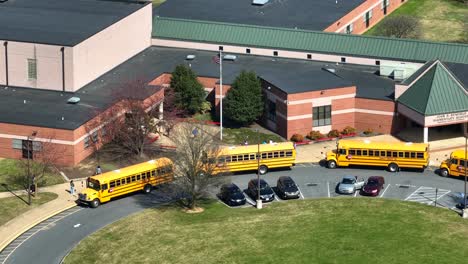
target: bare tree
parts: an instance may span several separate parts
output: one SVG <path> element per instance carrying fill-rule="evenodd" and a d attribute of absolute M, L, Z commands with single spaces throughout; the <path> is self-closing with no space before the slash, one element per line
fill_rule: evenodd
<path fill-rule="evenodd" d="M 216 174 L 216 168 L 222 164 L 218 163 L 221 154 L 219 144 L 214 136 L 207 132 L 204 125 L 196 123 L 184 123 L 177 126 L 175 136 L 171 138 L 177 147 L 174 162 L 176 179 L 175 181 L 176 189 L 180 194 L 182 205 L 190 209 L 194 209 L 198 205 L 200 200 L 209 197 L 209 192 L 210 188 L 219 186 L 226 180 L 221 173 Z"/>
<path fill-rule="evenodd" d="M 377 31 L 379 35 L 388 37 L 405 38 L 417 38 L 420 33 L 420 25 L 419 21 L 415 18 L 410 16 L 404 15 L 399 15 L 397 16 L 392 16 L 388 17 L 381 22 Z"/>
<path fill-rule="evenodd" d="M 54 135 L 46 136 L 38 135 L 47 140 L 37 141 L 32 140 L 30 145 L 27 141 L 28 149 L 26 149 L 30 154 L 30 159 L 23 159 L 19 160 L 19 167 L 20 169 L 18 174 L 14 176 L 14 183 L 23 187 L 27 193 L 36 195 L 38 192 L 38 185 L 46 184 L 44 177 L 47 173 L 51 173 L 58 170 L 56 166 L 64 156 L 66 152 L 66 147 L 55 143 L 53 143 Z M 30 188 L 32 184 L 35 188 Z"/>

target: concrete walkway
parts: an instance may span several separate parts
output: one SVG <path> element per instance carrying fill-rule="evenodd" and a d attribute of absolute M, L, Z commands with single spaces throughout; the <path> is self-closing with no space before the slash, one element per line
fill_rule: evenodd
<path fill-rule="evenodd" d="M 17 237 L 32 227 L 56 214 L 57 214 L 76 205 L 75 201 L 77 196 L 72 196 L 69 192 L 69 183 L 66 183 L 42 188 L 41 187 L 40 192 L 50 192 L 55 193 L 59 196 L 57 198 L 49 202 L 34 208 L 9 221 L 0 227 L 0 251 Z M 4 193 L 0 193 L 0 198 L 12 197 L 13 193 L 6 192 Z M 79 193 L 83 188 L 81 182 L 75 182 L 75 187 Z M 20 191 L 14 193 L 21 194 L 25 194 Z"/>

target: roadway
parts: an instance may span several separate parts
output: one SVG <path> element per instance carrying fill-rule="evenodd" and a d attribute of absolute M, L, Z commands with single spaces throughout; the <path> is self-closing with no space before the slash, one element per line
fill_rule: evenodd
<path fill-rule="evenodd" d="M 155 190 L 149 195 L 137 194 L 122 198 L 102 205 L 98 209 L 93 209 L 77 206 L 42 223 L 21 236 L 0 253 L 0 264 L 7 263 L 13 263 L 20 264 L 24 263 L 49 264 L 58 263 L 85 237 L 122 218 L 147 208 L 158 206 L 168 202 L 167 194 L 162 187 Z M 315 164 L 301 164 L 290 170 L 272 171 L 262 177 L 272 186 L 276 186 L 276 181 L 279 176 L 286 175 L 291 176 L 299 187 L 302 195 L 301 199 L 334 197 L 341 196 L 335 192 L 336 185 L 344 175 L 354 175 L 365 178 L 375 175 L 385 176 L 385 188 L 376 199 L 383 198 L 389 198 L 417 202 L 434 205 L 436 190 L 438 198 L 437 206 L 453 209 L 457 201 L 457 193 L 463 192 L 463 180 L 455 178 L 443 178 L 428 170 L 421 172 L 404 171 L 393 174 L 379 169 L 362 169 L 358 168 L 348 169 L 341 168 L 332 170 L 321 167 Z M 230 177 L 241 189 L 245 189 L 249 180 L 257 176 L 254 174 L 243 174 Z M 348 195 L 351 199 L 360 194 L 356 193 L 355 195 Z M 278 199 L 273 202 L 285 202 Z M 250 200 L 250 204 L 254 205 L 254 201 Z"/>

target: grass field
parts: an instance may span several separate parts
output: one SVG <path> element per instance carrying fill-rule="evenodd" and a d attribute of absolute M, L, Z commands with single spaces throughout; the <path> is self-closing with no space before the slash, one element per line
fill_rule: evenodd
<path fill-rule="evenodd" d="M 399 15 L 408 15 L 417 18 L 421 24 L 421 34 L 420 39 L 435 41 L 453 42 L 465 40 L 468 44 L 468 5 L 459 2 L 455 0 L 410 0 L 387 17 Z M 366 35 L 377 35 L 378 29 L 380 24 L 377 25 L 364 34 Z"/>
<path fill-rule="evenodd" d="M 258 142 L 262 143 L 263 141 L 268 142 L 271 140 L 275 142 L 283 142 L 284 140 L 280 137 L 276 135 L 271 134 L 267 134 L 259 132 L 258 134 L 254 130 L 247 128 L 223 128 L 223 142 L 236 145 L 243 144 L 246 139 L 249 144 L 257 144 Z"/>
<path fill-rule="evenodd" d="M 2 159 L 0 162 L 0 184 L 6 184 L 10 190 L 21 190 L 23 187 L 14 182 L 14 175 L 18 175 L 21 171 L 17 160 L 9 159 Z M 38 183 L 40 187 L 44 186 L 48 186 L 57 184 L 64 183 L 63 177 L 57 173 L 47 173 L 40 179 Z M 0 192 L 8 191 L 4 187 L 0 185 Z"/>
<path fill-rule="evenodd" d="M 17 197 L 4 198 L 0 199 L 0 226 L 4 224 L 10 220 L 31 209 L 55 199 L 58 197 L 56 193 L 50 193 L 44 192 L 46 193 L 39 193 L 38 197 L 32 199 L 32 204 L 33 205 L 29 206 L 23 201 L 27 201 L 27 196 L 25 195 L 20 196 L 23 200 Z"/>
<path fill-rule="evenodd" d="M 232 209 L 218 203 L 209 204 L 202 214 L 187 214 L 178 209 L 150 209 L 119 221 L 88 237 L 77 246 L 65 260 L 65 263 L 360 263 L 382 263 L 387 264 L 418 263 L 463 263 L 468 257 L 468 222 L 449 210 L 431 207 L 421 204 L 382 199 L 323 199 L 271 203 L 260 211 L 254 208 Z"/>

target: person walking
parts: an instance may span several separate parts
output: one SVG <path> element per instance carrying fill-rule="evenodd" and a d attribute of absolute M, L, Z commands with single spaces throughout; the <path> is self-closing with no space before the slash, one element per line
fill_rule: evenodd
<path fill-rule="evenodd" d="M 70 183 L 70 194 L 73 195 L 75 194 L 75 186 L 73 180 L 71 180 Z"/>
<path fill-rule="evenodd" d="M 102 170 L 99 164 L 96 169 L 96 173 L 95 171 L 96 175 L 98 175 L 102 174 Z"/>

